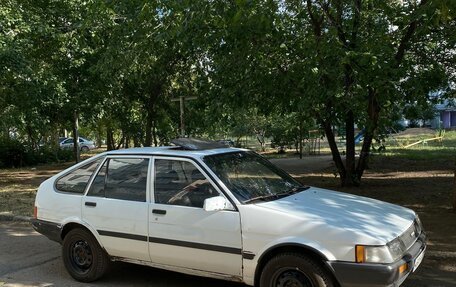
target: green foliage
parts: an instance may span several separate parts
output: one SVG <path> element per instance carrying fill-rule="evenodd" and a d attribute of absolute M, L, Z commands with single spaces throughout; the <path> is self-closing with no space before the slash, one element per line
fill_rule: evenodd
<path fill-rule="evenodd" d="M 180 119 L 178 103 L 170 101 L 181 97 L 198 97 L 193 101 L 185 101 L 185 126 L 187 135 L 238 140 L 245 136 L 255 136 L 264 148 L 264 137 L 271 137 L 276 145 L 294 145 L 305 137 L 307 130 L 319 127 L 330 140 L 332 127 L 342 127 L 350 133 L 354 124 L 366 129 L 368 137 L 379 137 L 405 113 L 418 118 L 430 117 L 428 106 L 435 104 L 428 94 L 439 90 L 443 97 L 455 97 L 456 2 L 451 0 L 387 1 L 360 0 L 288 1 L 271 0 L 251 1 L 193 1 L 187 0 L 147 1 L 5 0 L 0 3 L 0 136 L 7 138 L 14 137 L 36 151 L 41 143 L 56 147 L 56 139 L 65 130 L 73 130 L 78 119 L 84 135 L 107 141 L 109 148 L 166 144 L 179 134 Z M 341 176 L 347 171 L 361 177 L 371 145 L 365 141 L 358 171 L 338 165 Z M 335 159 L 341 158 L 337 146 L 332 151 Z M 353 145 L 347 142 L 347 156 Z"/>
<path fill-rule="evenodd" d="M 25 152 L 25 147 L 23 144 L 16 140 L 4 139 L 0 139 L 0 167 L 19 167 L 23 165 Z"/>
<path fill-rule="evenodd" d="M 69 150 L 56 149 L 48 146 L 43 146 L 37 149 L 35 149 L 18 140 L 4 138 L 0 138 L 0 168 L 11 167 L 17 168 L 27 166 L 31 166 L 39 164 L 63 162 L 69 161 L 72 157 L 72 152 Z"/>

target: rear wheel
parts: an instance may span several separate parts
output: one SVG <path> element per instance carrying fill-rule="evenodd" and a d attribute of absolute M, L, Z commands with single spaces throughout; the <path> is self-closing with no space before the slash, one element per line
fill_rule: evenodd
<path fill-rule="evenodd" d="M 262 271 L 260 279 L 260 287 L 334 287 L 334 283 L 330 274 L 315 261 L 298 253 L 283 253 L 285 254 L 280 254 L 272 258 L 265 266 Z"/>
<path fill-rule="evenodd" d="M 85 146 L 82 146 L 81 149 L 82 152 L 88 152 L 89 151 L 89 147 Z"/>
<path fill-rule="evenodd" d="M 107 255 L 90 232 L 86 230 L 78 228 L 72 230 L 65 236 L 62 247 L 62 255 L 65 267 L 71 276 L 75 279 L 82 282 L 91 282 L 97 280 L 105 274 L 109 264 L 109 259 Z"/>

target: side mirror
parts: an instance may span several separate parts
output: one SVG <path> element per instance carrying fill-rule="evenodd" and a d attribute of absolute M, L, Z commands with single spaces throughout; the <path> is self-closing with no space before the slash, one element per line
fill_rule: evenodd
<path fill-rule="evenodd" d="M 217 197 L 213 197 L 205 199 L 204 202 L 203 209 L 206 211 L 216 211 L 223 210 L 227 208 L 227 201 L 225 197 L 221 196 L 215 196 Z"/>

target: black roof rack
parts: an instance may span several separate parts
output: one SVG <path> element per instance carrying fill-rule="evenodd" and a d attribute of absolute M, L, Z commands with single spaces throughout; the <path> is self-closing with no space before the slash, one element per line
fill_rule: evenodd
<path fill-rule="evenodd" d="M 226 148 L 230 146 L 226 144 L 221 142 L 220 142 L 195 138 L 178 138 L 170 141 L 172 143 L 181 149 L 186 150 L 205 150 L 209 149 Z"/>

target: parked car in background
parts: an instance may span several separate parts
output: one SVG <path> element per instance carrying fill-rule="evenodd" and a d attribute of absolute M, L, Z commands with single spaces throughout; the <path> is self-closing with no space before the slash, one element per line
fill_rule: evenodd
<path fill-rule="evenodd" d="M 303 185 L 256 153 L 245 149 L 229 148 L 219 142 L 205 143 L 199 140 L 182 139 L 173 142 L 178 146 L 138 148 L 110 151 L 95 156 L 65 170 L 42 183 L 37 193 L 32 224 L 37 231 L 62 244 L 62 255 L 64 264 L 71 277 L 83 282 L 92 282 L 104 274 L 111 260 L 141 264 L 191 274 L 241 282 L 251 286 L 266 287 L 300 286 L 305 287 L 367 287 L 398 286 L 421 264 L 426 248 L 425 234 L 418 216 L 410 209 L 368 198 Z"/>
<path fill-rule="evenodd" d="M 230 139 L 224 139 L 216 141 L 227 146 L 228 147 L 234 147 L 235 145 L 234 141 Z"/>
<path fill-rule="evenodd" d="M 88 151 L 96 148 L 94 142 L 81 137 L 79 137 L 79 145 L 80 149 L 82 152 L 86 152 Z M 74 144 L 74 142 L 73 138 L 68 138 L 60 142 L 60 148 L 65 149 L 72 149 Z"/>
<path fill-rule="evenodd" d="M 58 141 L 59 143 L 59 144 L 63 142 L 65 140 L 69 138 L 65 137 L 59 137 Z"/>

